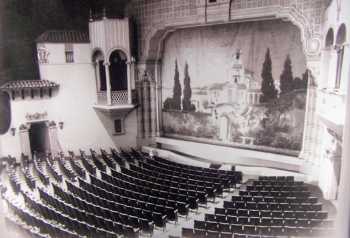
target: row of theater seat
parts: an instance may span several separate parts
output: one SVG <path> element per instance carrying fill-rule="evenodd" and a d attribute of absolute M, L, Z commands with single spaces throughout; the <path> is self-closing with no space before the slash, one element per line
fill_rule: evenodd
<path fill-rule="evenodd" d="M 93 185 L 87 183 L 83 181 L 79 180 L 80 184 L 80 187 L 89 192 L 99 197 L 104 198 L 102 197 L 108 198 L 108 200 L 113 202 L 118 203 L 124 204 L 132 207 L 137 208 L 148 210 L 157 214 L 154 221 L 157 226 L 165 226 L 166 219 L 177 221 L 177 209 L 173 207 L 162 205 L 155 204 L 149 201 L 152 198 L 146 198 L 146 195 L 140 194 L 136 198 L 129 193 L 115 193 L 105 190 Z M 80 191 L 80 196 L 85 196 Z M 148 201 L 145 199 L 149 199 Z"/>
<path fill-rule="evenodd" d="M 86 219 L 87 212 L 81 213 L 68 206 L 57 206 L 58 203 L 53 204 L 51 208 L 46 205 L 43 205 L 33 200 L 21 190 L 21 181 L 18 181 L 16 188 L 17 192 L 24 195 L 26 207 L 31 208 L 29 214 L 39 213 L 39 219 L 43 220 L 42 227 L 39 227 L 40 229 L 53 231 L 50 227 L 45 227 L 46 221 L 54 221 L 58 224 L 63 225 L 63 229 L 66 229 L 76 236 L 99 237 L 117 237 L 117 234 L 129 237 L 138 237 L 138 231 L 133 227 L 125 225 L 121 227 L 117 222 L 112 223 L 107 219 L 101 217 L 95 212 L 102 211 L 97 207 L 93 207 L 89 203 L 85 203 L 85 207 L 78 207 L 83 211 L 88 211 L 91 213 L 89 219 Z M 54 161 L 48 162 L 48 160 L 44 163 L 50 163 L 51 171 L 48 170 L 49 173 L 55 172 L 59 176 L 63 176 L 57 172 L 57 168 L 52 168 Z M 13 181 L 19 180 L 14 170 L 13 172 Z M 45 197 L 43 191 L 40 192 L 41 197 Z M 84 208 L 90 208 L 90 210 L 84 210 Z M 118 221 L 126 221 L 125 219 L 121 219 Z M 89 202 L 96 201 L 95 198 Z M 122 213 L 116 213 L 118 216 Z M 57 190 L 57 185 L 54 189 Z M 77 206 L 77 203 L 72 204 Z M 109 211 L 106 208 L 105 211 Z M 56 212 L 60 210 L 60 213 Z M 57 214 L 63 214 L 61 216 Z M 36 223 L 37 226 L 40 223 Z M 67 235 L 66 237 L 71 237 Z"/>
<path fill-rule="evenodd" d="M 262 185 L 250 185 L 246 187 L 247 192 L 248 191 L 286 191 L 286 192 L 293 191 L 308 191 L 308 189 L 306 186 L 300 185 L 292 185 L 286 186 L 288 185 L 282 186 Z"/>
<path fill-rule="evenodd" d="M 285 211 L 263 210 L 255 210 L 257 209 L 252 210 L 248 209 L 224 208 L 215 208 L 215 214 L 227 215 L 234 216 L 239 216 L 260 217 L 266 217 L 287 218 L 298 218 L 319 219 L 327 219 L 328 215 L 328 213 L 324 211 Z"/>
<path fill-rule="evenodd" d="M 247 202 L 256 202 L 277 203 L 298 204 L 315 204 L 318 202 L 318 198 L 310 196 L 311 197 L 282 197 L 262 196 L 244 195 L 240 192 L 245 192 L 240 190 L 239 195 L 233 195 L 230 199 L 234 202 L 242 201 Z"/>
<path fill-rule="evenodd" d="M 169 166 L 178 167 L 176 168 L 188 169 L 186 170 L 192 171 L 196 173 L 221 174 L 230 174 L 234 175 L 235 169 L 234 165 L 233 167 L 232 165 L 231 170 L 222 170 L 210 168 L 208 168 L 196 166 L 174 162 L 170 160 L 165 159 L 158 156 L 154 156 L 155 159 L 160 162 Z M 136 150 L 132 150 L 133 153 L 138 153 L 134 151 Z"/>
<path fill-rule="evenodd" d="M 92 177 L 92 184 L 98 185 L 98 186 L 112 189 L 113 187 L 117 191 L 119 191 L 119 194 L 124 194 L 129 197 L 135 199 L 146 202 L 152 202 L 158 204 L 162 206 L 167 205 L 174 208 L 178 210 L 181 215 L 188 215 L 189 207 L 194 209 L 198 207 L 196 199 L 192 196 L 189 197 L 187 194 L 179 194 L 175 192 L 171 193 L 164 191 L 163 192 L 159 190 L 153 189 L 151 194 L 143 191 L 145 190 L 140 190 L 134 191 L 129 187 L 122 184 L 119 185 L 111 182 L 115 179 L 107 175 L 102 173 L 102 179 L 104 182 L 99 181 Z"/>
<path fill-rule="evenodd" d="M 295 218 L 272 217 L 248 216 L 231 215 L 213 214 L 205 214 L 205 221 L 216 222 L 231 224 L 253 225 L 270 226 L 283 226 L 296 227 L 300 226 L 305 227 L 311 227 L 321 225 L 325 227 L 333 227 L 333 220 L 317 219 Z"/>
<path fill-rule="evenodd" d="M 94 237 L 102 236 L 105 237 L 117 237 L 113 230 L 108 230 L 106 225 L 101 222 L 105 221 L 101 218 L 99 220 L 102 224 L 97 225 L 89 224 L 79 220 L 77 220 L 69 216 L 68 214 L 59 212 L 54 209 L 40 203 L 36 201 L 24 193 L 22 193 L 25 201 L 26 207 L 30 209 L 35 213 L 39 215 L 47 221 L 55 221 L 55 223 L 60 224 L 62 227 L 71 232 L 77 234 L 81 236 Z M 95 218 L 97 220 L 99 219 Z"/>
<path fill-rule="evenodd" d="M 213 230 L 217 228 L 213 224 L 212 230 L 205 229 L 189 228 L 182 227 L 182 237 L 187 238 L 199 238 L 203 237 L 214 238 L 237 238 L 235 237 L 244 238 L 249 238 L 286 237 L 299 237 L 297 236 L 306 237 L 314 237 L 318 238 L 322 236 L 323 238 L 330 231 L 329 229 L 319 228 L 292 227 L 270 226 L 272 227 L 264 226 L 237 225 L 232 225 L 225 229 L 226 231 Z M 221 225 L 217 224 L 217 227 L 224 229 Z"/>
<path fill-rule="evenodd" d="M 282 186 L 280 187 L 287 186 L 300 186 L 304 185 L 304 182 L 302 181 L 297 181 L 279 180 L 255 180 L 253 181 L 252 181 L 251 185 L 256 186 Z"/>
<path fill-rule="evenodd" d="M 229 188 L 231 183 L 229 179 L 220 179 L 220 180 L 208 178 L 204 178 L 200 176 L 193 176 L 181 172 L 177 172 L 161 168 L 153 165 L 149 163 L 139 162 L 141 168 L 144 168 L 151 171 L 156 171 L 163 174 L 163 175 L 167 175 L 167 178 L 174 177 L 183 178 L 192 184 L 195 184 L 208 187 L 212 187 L 216 189 L 216 194 L 220 196 L 223 192 L 224 187 L 225 187 Z"/>
<path fill-rule="evenodd" d="M 68 162 L 66 162 L 64 156 L 62 155 L 58 160 L 57 158 L 57 162 L 61 172 L 63 173 L 65 177 L 71 181 L 73 181 L 73 183 L 76 179 L 76 175 L 72 169 L 68 168 Z"/>
<path fill-rule="evenodd" d="M 87 178 L 86 177 L 86 173 L 84 169 L 78 164 L 77 163 L 74 159 L 74 157 L 72 157 L 69 161 L 71 165 L 72 169 L 75 173 L 78 176 L 83 179 Z"/>
<path fill-rule="evenodd" d="M 59 230 L 70 232 L 72 236 L 103 237 L 114 237 L 121 235 L 128 237 L 137 237 L 140 231 L 152 234 L 154 225 L 165 228 L 167 220 L 177 221 L 177 213 L 187 216 L 190 209 L 198 209 L 198 202 L 205 203 L 209 192 L 213 198 L 222 192 L 224 187 L 233 186 L 233 182 L 238 181 L 236 171 L 217 171 L 203 168 L 199 174 L 192 168 L 183 173 L 176 172 L 169 180 L 167 169 L 160 169 L 152 164 L 153 158 L 135 157 L 134 152 L 125 152 L 118 154 L 115 150 L 110 157 L 105 151 L 101 151 L 101 156 L 91 150 L 91 156 L 87 156 L 82 150 L 78 159 L 72 152 L 67 159 L 62 153 L 58 159 L 51 156 L 36 161 L 32 168 L 33 176 L 29 170 L 24 170 L 23 176 L 25 185 L 30 188 L 32 195 L 38 190 L 40 197 L 40 201 L 24 194 L 26 203 L 30 210 L 29 214 L 39 214 L 39 218 L 44 222 L 51 221 L 59 225 Z M 15 174 L 12 179 L 13 186 L 18 193 L 23 193 L 20 182 Z M 49 184 L 53 186 L 54 195 L 44 192 Z M 153 171 L 152 176 L 147 177 L 147 165 L 149 171 Z M 158 165 L 167 167 L 162 160 Z M 62 184 L 67 186 L 67 191 L 61 188 Z M 173 181 L 170 187 L 168 181 Z M 76 186 L 73 182 L 78 181 Z M 121 168 L 121 172 L 116 171 Z"/>
<path fill-rule="evenodd" d="M 226 232 L 208 231 L 200 229 L 188 228 L 184 228 L 186 227 L 182 228 L 182 237 L 185 238 L 233 238 L 276 238 L 276 236 L 252 235 L 249 235 L 236 233 Z"/>
<path fill-rule="evenodd" d="M 163 186 L 162 189 L 166 189 L 167 191 L 161 189 L 157 184 L 150 182 L 141 180 L 133 177 L 129 177 L 121 173 L 112 170 L 112 174 L 115 177 L 111 177 L 102 171 L 99 172 L 102 174 L 102 179 L 113 185 L 114 189 L 120 188 L 130 190 L 130 191 L 135 190 L 142 193 L 166 199 L 171 199 L 183 203 L 188 203 L 191 209 L 198 209 L 198 192 L 194 191 L 193 192 L 189 191 L 185 191 L 185 193 L 179 193 L 179 188 L 172 191 L 168 191 L 172 188 Z M 183 209 L 180 210 L 184 211 Z"/>
<path fill-rule="evenodd" d="M 239 195 L 244 196 L 254 196 L 273 197 L 294 197 L 301 198 L 310 197 L 311 195 L 312 194 L 308 191 L 241 191 L 240 190 Z"/>
<path fill-rule="evenodd" d="M 11 217 L 10 220 L 11 221 L 27 230 L 36 237 L 41 238 L 46 237 L 47 234 L 51 237 L 56 238 L 66 237 L 69 238 L 79 238 L 78 234 L 76 234 L 64 228 L 58 226 L 54 224 L 48 222 L 44 220 L 39 216 L 35 215 L 28 211 L 15 206 L 9 201 L 7 201 L 8 207 L 14 217 Z"/>
<path fill-rule="evenodd" d="M 146 166 L 151 169 L 160 171 L 163 173 L 171 175 L 175 175 L 181 177 L 187 178 L 187 177 L 198 180 L 202 181 L 206 181 L 212 183 L 221 184 L 227 188 L 229 188 L 232 184 L 233 183 L 239 182 L 240 178 L 240 174 L 239 172 L 231 171 L 233 173 L 227 173 L 223 171 L 225 170 L 220 170 L 215 174 L 210 174 L 210 176 L 207 174 L 200 174 L 192 173 L 191 170 L 189 171 L 182 168 L 170 167 L 165 164 L 161 163 L 160 163 L 154 159 L 148 158 L 149 157 L 144 157 L 144 162 L 140 162 L 141 167 L 142 166 Z M 222 171 L 224 172 L 219 172 Z"/>
<path fill-rule="evenodd" d="M 58 187 L 54 185 L 55 194 L 61 199 L 61 201 L 40 190 L 39 190 L 41 199 L 47 204 L 77 220 L 82 221 L 93 226 L 102 228 L 109 231 L 134 237 L 138 237 L 138 231 L 142 230 L 149 233 L 153 233 L 153 223 L 149 223 L 147 219 L 140 219 L 134 216 L 130 216 L 117 210 L 117 206 L 113 206 L 106 201 L 108 208 L 94 204 L 98 201 L 98 197 L 89 196 L 85 192 L 85 199 L 78 198 L 66 193 Z M 102 202 L 98 203 L 102 205 Z"/>
<path fill-rule="evenodd" d="M 113 178 L 109 177 L 107 174 L 103 174 L 105 178 L 110 178 L 109 182 L 115 185 L 119 185 L 126 182 L 132 184 L 141 189 L 146 190 L 144 193 L 152 195 L 155 191 L 162 195 L 156 195 L 158 196 L 166 198 L 168 197 L 179 198 L 181 202 L 189 202 L 191 208 L 196 209 L 198 206 L 197 202 L 201 198 L 205 197 L 206 194 L 203 192 L 198 192 L 194 190 L 187 190 L 180 188 L 167 186 L 153 182 L 150 177 L 146 180 L 137 177 L 129 176 L 124 173 L 119 173 L 115 171 L 112 171 Z M 121 172 L 126 172 L 123 168 Z"/>
<path fill-rule="evenodd" d="M 215 188 L 211 187 L 206 187 L 193 184 L 177 182 L 178 181 L 164 179 L 157 177 L 152 176 L 149 172 L 148 174 L 140 172 L 135 171 L 138 167 L 131 165 L 133 169 L 121 168 L 121 171 L 126 175 L 132 178 L 136 178 L 142 181 L 149 181 L 153 184 L 158 184 L 165 190 L 169 190 L 180 194 L 184 193 L 188 193 L 188 195 L 194 196 L 198 198 L 200 203 L 207 204 L 207 197 L 214 197 Z M 116 176 L 121 176 L 117 174 Z"/>
<path fill-rule="evenodd" d="M 310 196 L 307 187 L 302 183 L 295 181 L 293 177 L 273 177 L 271 178 L 264 176 L 255 181 L 249 181 L 247 186 L 242 186 L 243 190 L 239 191 L 239 195 L 235 195 L 231 197 L 231 201 L 224 201 L 223 208 L 216 207 L 214 214 L 205 214 L 205 220 L 201 221 L 195 220 L 194 229 L 205 231 L 207 235 L 210 233 L 210 237 L 229 236 L 228 234 L 240 235 L 259 236 L 310 236 L 317 237 L 331 231 L 333 224 L 333 220 L 326 220 L 329 214 L 322 210 L 322 204 L 318 203 L 318 199 Z M 276 191 L 267 191 L 263 195 L 260 190 L 255 193 L 251 193 L 256 187 L 263 188 L 265 182 L 270 184 L 268 186 L 275 188 Z M 187 236 L 191 237 L 196 236 L 196 232 L 186 231 L 183 232 L 188 232 Z M 251 187 L 250 184 L 257 184 L 256 181 L 260 181 L 263 183 Z M 288 192 L 282 191 L 288 187 Z M 250 191 L 243 191 L 246 187 Z"/>
<path fill-rule="evenodd" d="M 223 205 L 225 209 L 233 208 L 234 209 L 244 209 L 255 210 L 276 211 L 280 212 L 297 211 L 303 212 L 310 211 L 321 211 L 322 209 L 322 204 L 320 203 L 300 203 L 302 204 L 296 203 L 298 204 L 290 203 L 281 203 L 273 202 L 275 203 L 263 202 L 259 202 L 233 201 L 235 202 L 229 201 L 224 201 Z"/>
<path fill-rule="evenodd" d="M 193 176 L 200 176 L 208 178 L 226 178 L 233 177 L 237 178 L 241 173 L 235 171 L 234 167 L 233 165 L 232 170 L 222 170 L 202 167 L 196 166 L 187 165 L 175 162 L 156 156 L 151 157 L 146 154 L 138 152 L 133 151 L 128 154 L 124 151 L 123 155 L 127 154 L 126 156 L 130 157 L 134 157 L 136 161 L 140 161 L 147 162 L 161 168 L 174 171 L 182 172 L 186 174 L 190 174 Z"/>
<path fill-rule="evenodd" d="M 36 186 L 36 183 L 34 178 L 30 173 L 28 169 L 29 168 L 22 168 L 22 171 L 25 182 L 29 188 L 29 189 L 34 190 Z"/>

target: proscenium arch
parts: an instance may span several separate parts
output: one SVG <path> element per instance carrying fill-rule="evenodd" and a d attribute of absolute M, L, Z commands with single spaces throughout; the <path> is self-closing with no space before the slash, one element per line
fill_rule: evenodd
<path fill-rule="evenodd" d="M 321 35 L 315 34 L 313 30 L 312 25 L 305 16 L 298 12 L 292 8 L 283 8 L 282 6 L 283 12 L 281 9 L 277 9 L 273 19 L 270 14 L 266 20 L 280 20 L 287 21 L 298 27 L 300 34 L 301 42 L 303 46 L 303 51 L 307 58 L 309 56 L 315 59 L 315 56 L 319 55 L 320 49 L 321 39 Z M 199 27 L 203 27 L 215 25 L 228 24 L 233 24 L 242 22 L 246 22 L 250 21 L 246 19 L 242 19 L 242 21 L 229 21 L 222 23 L 208 23 L 198 24 L 190 23 L 176 26 L 157 25 L 149 30 L 145 37 L 147 44 L 143 50 L 144 54 L 142 58 L 145 63 L 150 62 L 158 62 L 162 59 L 162 55 L 164 46 L 164 41 L 169 34 L 177 30 L 182 29 Z M 256 21 L 256 18 L 252 18 L 251 21 Z M 316 42 L 316 49 L 312 49 L 315 45 Z M 264 17 L 264 13 L 261 13 L 262 17 Z"/>
<path fill-rule="evenodd" d="M 251 21 L 262 20 L 281 20 L 289 22 L 297 27 L 300 32 L 300 38 L 304 55 L 305 55 L 309 78 L 308 88 L 314 90 L 317 86 L 317 80 L 319 76 L 321 55 L 320 53 L 322 45 L 322 35 L 316 31 L 311 21 L 300 11 L 294 7 L 287 7 L 279 6 L 278 8 L 274 8 L 274 12 L 265 13 L 263 8 L 259 9 L 261 11 L 250 18 Z M 242 18 L 220 23 L 216 22 L 209 22 L 197 23 L 191 22 L 170 26 L 163 23 L 155 25 L 152 28 L 148 29 L 144 36 L 146 44 L 142 50 L 141 60 L 140 61 L 145 64 L 145 67 L 151 70 L 155 70 L 154 75 L 156 75 L 156 81 L 158 85 L 162 85 L 162 79 L 160 78 L 162 57 L 164 49 L 164 42 L 168 35 L 177 30 L 185 28 L 192 28 L 202 26 L 207 26 L 223 24 L 230 24 L 250 21 L 246 18 Z M 313 113 L 314 104 L 313 100 L 308 98 L 313 95 L 310 93 L 307 97 L 307 106 L 305 114 L 304 133 L 303 143 L 300 158 L 306 156 L 304 150 L 307 143 L 305 139 L 306 135 L 313 133 L 313 129 L 309 125 L 313 119 Z M 156 96 L 157 104 L 157 128 L 159 128 L 161 134 L 162 126 L 161 103 L 161 92 Z M 244 10 L 242 10 L 242 15 L 244 15 Z M 230 3 L 232 4 L 234 0 Z"/>

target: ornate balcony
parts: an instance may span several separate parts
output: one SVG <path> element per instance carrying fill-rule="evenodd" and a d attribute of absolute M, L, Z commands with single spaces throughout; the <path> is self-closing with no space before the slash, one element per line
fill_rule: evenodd
<path fill-rule="evenodd" d="M 111 96 L 110 105 L 108 102 L 108 93 L 105 91 L 101 92 L 97 92 L 97 104 L 94 105 L 93 108 L 104 113 L 111 114 L 114 116 L 125 116 L 132 110 L 136 107 L 136 91 L 132 89 L 131 93 L 130 98 L 127 90 L 124 90 L 120 91 L 111 91 L 110 97 Z"/>
<path fill-rule="evenodd" d="M 338 135 L 342 135 L 343 125 L 344 127 L 345 113 L 345 95 L 337 91 L 325 88 L 318 91 L 319 95 L 318 102 L 318 108 L 317 113 L 320 119 L 326 127 L 337 133 Z"/>

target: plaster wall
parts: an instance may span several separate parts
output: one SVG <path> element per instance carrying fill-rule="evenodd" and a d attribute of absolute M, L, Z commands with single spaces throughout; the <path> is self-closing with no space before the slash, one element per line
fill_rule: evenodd
<path fill-rule="evenodd" d="M 322 142 L 319 147 L 320 153 L 319 163 L 314 167 L 312 175 L 314 178 L 318 178 L 318 183 L 326 199 L 336 199 L 338 195 L 338 190 L 340 171 L 342 163 L 342 149 L 341 145 L 343 142 L 343 130 L 345 122 L 345 116 L 349 108 L 346 108 L 346 98 L 349 92 L 347 92 L 350 69 L 349 33 L 350 7 L 350 1 L 342 1 L 332 1 L 325 13 L 323 28 L 323 35 L 324 39 L 323 46 L 325 46 L 325 39 L 327 33 L 331 27 L 334 32 L 334 42 L 332 46 L 327 49 L 322 50 L 322 64 L 321 75 L 322 79 L 318 87 L 320 97 L 316 108 L 317 116 L 321 119 L 321 123 L 319 131 L 322 135 Z M 344 55 L 341 74 L 340 88 L 335 90 L 335 86 L 337 67 L 337 53 L 334 48 L 337 37 L 337 32 L 343 23 L 346 27 L 346 41 L 344 45 Z M 330 135 L 327 131 L 331 131 L 335 135 Z"/>
<path fill-rule="evenodd" d="M 33 99 L 27 96 L 24 100 L 19 97 L 11 101 L 11 110 L 12 118 L 11 127 L 16 127 L 16 135 L 12 136 L 10 130 L 0 138 L 4 149 L 2 155 L 11 155 L 18 158 L 22 151 L 19 133 L 19 125 L 31 122 L 26 119 L 26 114 L 43 113 L 47 113 L 46 117 L 41 119 L 47 121 L 55 121 L 58 128 L 58 122 L 63 122 L 63 128 L 57 130 L 57 135 L 59 144 L 62 151 L 72 150 L 76 152 L 80 149 L 87 150 L 91 148 L 96 150 L 102 148 L 136 146 L 136 112 L 131 112 L 125 120 L 125 134 L 121 135 L 114 134 L 114 118 L 96 111 L 93 107 L 96 103 L 96 87 L 95 74 L 93 66 L 90 62 L 91 52 L 89 44 L 74 44 L 74 63 L 65 63 L 65 49 L 64 44 L 45 44 L 46 49 L 50 52 L 48 64 L 39 64 L 41 78 L 55 82 L 59 85 L 59 89 L 54 91 L 51 99 L 46 95 L 43 99 L 37 96 Z"/>

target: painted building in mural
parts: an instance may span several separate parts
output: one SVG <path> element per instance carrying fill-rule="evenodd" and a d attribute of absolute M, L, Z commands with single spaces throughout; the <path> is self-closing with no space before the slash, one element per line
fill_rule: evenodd
<path fill-rule="evenodd" d="M 223 83 L 215 83 L 209 86 L 208 91 L 208 99 L 209 105 L 215 105 L 227 103 L 231 104 L 235 103 L 241 105 L 248 105 L 257 104 L 260 102 L 261 88 L 261 82 L 255 79 L 253 72 L 245 68 L 240 57 L 240 53 L 238 51 L 233 58 L 232 67 L 229 71 L 229 77 L 227 82 Z"/>
<path fill-rule="evenodd" d="M 205 138 L 211 141 L 239 146 L 244 145 L 255 149 L 278 150 L 282 152 L 300 151 L 303 137 L 306 97 L 307 89 L 306 64 L 298 29 L 292 24 L 276 20 L 215 26 L 204 28 L 185 29 L 171 34 L 165 41 L 164 60 L 162 67 L 163 82 L 166 87 L 163 91 L 163 100 L 168 102 L 172 96 L 173 67 L 172 60 L 178 62 L 180 70 L 180 78 L 185 76 L 181 71 L 182 65 L 189 65 L 188 73 L 191 79 L 192 95 L 191 100 L 196 109 L 192 112 L 182 111 L 176 106 L 173 111 L 163 106 L 163 115 L 166 119 L 163 124 L 165 134 L 169 136 L 185 136 L 195 140 L 199 138 Z M 285 69 L 290 69 L 289 82 L 293 85 L 287 92 L 280 89 Z M 270 99 L 264 88 L 268 87 L 275 93 Z M 271 77 L 271 83 L 266 83 L 265 70 Z M 275 41 L 284 40 L 276 48 Z M 260 38 L 266 39 L 260 42 Z M 302 86 L 299 82 L 304 82 Z"/>
<path fill-rule="evenodd" d="M 343 151 L 343 132 L 345 125 L 345 105 L 348 85 L 349 65 L 349 1 L 310 0 L 304 1 L 229 1 L 137 0 L 128 5 L 125 15 L 134 21 L 137 39 L 133 40 L 133 28 L 128 19 L 94 19 L 89 23 L 89 33 L 65 32 L 48 32 L 38 38 L 37 47 L 41 80 L 9 82 L 1 86 L 1 90 L 7 92 L 10 99 L 11 109 L 9 127 L 0 137 L 1 155 L 18 156 L 22 153 L 30 155 L 35 151 L 60 151 L 144 145 L 149 145 L 163 138 L 173 138 L 190 140 L 213 146 L 219 154 L 215 159 L 221 162 L 228 158 L 242 157 L 242 150 L 248 148 L 249 156 L 244 157 L 247 164 L 251 158 L 266 159 L 272 156 L 268 152 L 292 155 L 293 166 L 318 181 L 327 198 L 335 198 L 337 193 L 334 188 L 338 183 Z M 184 94 L 184 70 L 187 62 L 191 89 L 191 102 L 196 110 L 189 112 L 163 109 L 165 99 L 173 97 L 175 59 L 179 65 L 179 80 L 181 84 L 181 99 Z M 261 103 L 263 79 L 262 75 L 265 53 L 269 47 L 271 54 L 271 73 L 277 94 L 273 104 Z M 291 60 L 293 80 L 302 81 L 304 74 L 308 79 L 307 88 L 295 90 L 281 96 L 280 81 L 288 53 Z M 33 133 L 40 134 L 39 139 L 50 142 L 42 147 L 31 144 Z M 207 151 L 198 150 L 200 146 L 191 148 L 204 156 Z M 180 141 L 173 139 L 170 143 L 175 147 Z"/>

